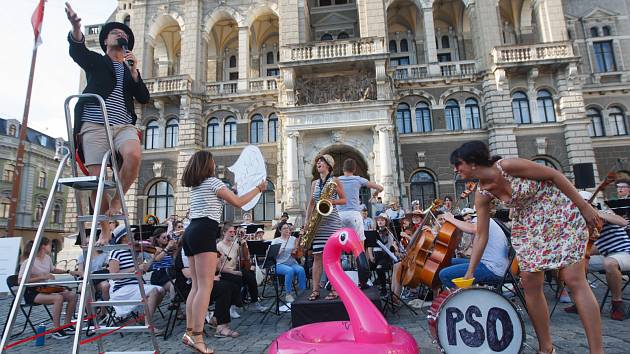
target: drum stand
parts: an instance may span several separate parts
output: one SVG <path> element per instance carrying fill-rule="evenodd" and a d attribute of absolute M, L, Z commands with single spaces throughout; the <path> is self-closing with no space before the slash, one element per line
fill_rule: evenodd
<path fill-rule="evenodd" d="M 390 308 L 392 315 L 396 313 L 403 307 L 407 308 L 410 311 L 417 316 L 418 314 L 412 307 L 403 300 L 401 298 L 399 295 L 394 293 L 391 288 L 392 284 L 391 278 L 393 275 L 393 268 L 387 272 L 385 278 L 387 293 L 382 299 L 384 300 L 383 311 L 383 315 L 386 315 L 388 308 Z"/>

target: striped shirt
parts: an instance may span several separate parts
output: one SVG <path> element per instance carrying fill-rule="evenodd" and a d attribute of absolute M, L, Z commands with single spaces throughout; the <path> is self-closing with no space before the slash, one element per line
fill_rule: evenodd
<path fill-rule="evenodd" d="M 594 242 L 598 250 L 602 255 L 607 256 L 614 253 L 621 252 L 630 252 L 630 239 L 623 227 L 606 222 L 601 231 L 599 238 Z"/>
<path fill-rule="evenodd" d="M 119 270 L 125 270 L 134 268 L 133 258 L 130 250 L 126 249 L 118 249 L 110 252 L 109 260 L 117 260 L 119 263 Z M 123 279 L 111 280 L 113 283 L 113 291 L 116 291 L 124 286 L 138 284 L 137 278 L 125 278 Z"/>
<path fill-rule="evenodd" d="M 117 125 L 132 124 L 132 116 L 127 112 L 124 100 L 123 89 L 124 65 L 125 64 L 113 61 L 113 65 L 116 78 L 116 83 L 113 91 L 105 100 L 108 117 L 110 125 Z M 104 125 L 104 120 L 100 105 L 96 103 L 86 103 L 84 108 L 82 120 L 84 122 L 89 122 Z"/>
<path fill-rule="evenodd" d="M 173 265 L 173 259 L 172 255 L 168 254 L 167 254 L 159 261 L 154 261 L 151 265 L 151 270 L 157 270 L 167 268 L 171 268 Z"/>
<path fill-rule="evenodd" d="M 217 196 L 217 192 L 222 188 L 226 187 L 222 181 L 215 177 L 209 177 L 203 181 L 200 185 L 191 188 L 190 195 L 190 218 L 193 219 L 207 217 L 218 222 L 221 222 L 223 203 L 222 199 Z"/>

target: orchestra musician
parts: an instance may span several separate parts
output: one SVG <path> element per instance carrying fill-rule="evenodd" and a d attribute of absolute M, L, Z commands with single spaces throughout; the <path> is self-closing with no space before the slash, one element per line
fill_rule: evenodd
<path fill-rule="evenodd" d="M 540 353 L 555 353 L 550 332 L 549 314 L 543 288 L 545 270 L 560 269 L 561 275 L 572 294 L 585 330 L 591 353 L 603 353 L 600 313 L 596 300 L 584 274 L 584 257 L 590 230 L 594 230 L 601 223 L 595 209 L 582 199 L 571 183 L 561 172 L 525 159 L 503 159 L 495 156 L 491 157 L 487 145 L 480 141 L 471 141 L 464 144 L 451 153 L 450 161 L 455 171 L 464 179 L 479 179 L 479 185 L 475 199 L 478 221 L 471 259 L 464 278 L 472 278 L 482 257 L 489 237 L 490 209 L 494 199 L 503 203 L 506 207 L 513 208 L 512 245 L 516 251 L 529 315 L 537 335 Z"/>
<path fill-rule="evenodd" d="M 298 239 L 291 235 L 292 230 L 291 225 L 285 222 L 280 228 L 281 236 L 273 240 L 270 244 L 282 244 L 276 260 L 276 274 L 284 276 L 284 280 L 286 296 L 285 297 L 287 303 L 292 303 L 295 299 L 292 294 L 293 288 L 293 282 L 296 277 L 298 281 L 298 288 L 300 292 L 304 291 L 306 288 L 306 277 L 304 268 L 296 261 L 297 253 L 299 248 Z"/>
<path fill-rule="evenodd" d="M 387 295 L 386 280 L 385 276 L 387 271 L 392 265 L 392 260 L 389 255 L 386 254 L 380 246 L 375 247 L 368 247 L 367 254 L 369 260 L 371 264 L 371 269 L 376 271 L 377 275 L 375 285 L 379 286 L 381 295 Z M 377 230 L 377 239 L 398 257 L 400 257 L 399 244 L 388 226 L 389 221 L 385 213 L 381 213 L 376 218 Z M 392 291 L 397 295 L 400 288 L 399 280 L 395 280 L 392 276 Z M 393 264 L 394 268 L 399 267 L 401 263 Z M 398 284 L 394 285 L 395 281 Z M 396 270 L 394 273 L 398 273 Z"/>
<path fill-rule="evenodd" d="M 322 192 L 327 184 L 331 182 L 336 183 L 336 187 L 334 192 L 329 201 L 332 205 L 332 212 L 327 216 L 323 216 L 317 228 L 312 244 L 313 257 L 312 274 L 312 279 L 313 289 L 308 298 L 310 302 L 318 299 L 320 295 L 320 281 L 323 271 L 323 266 L 322 259 L 324 246 L 330 235 L 343 227 L 336 206 L 341 205 L 346 203 L 346 199 L 343 185 L 338 178 L 333 176 L 333 170 L 335 162 L 332 156 L 328 154 L 322 154 L 316 160 L 316 167 L 318 178 L 312 181 L 309 203 L 306 215 L 306 220 L 311 220 L 311 214 L 316 212 L 315 207 L 320 199 Z M 327 300 L 333 300 L 338 298 L 338 295 L 333 288 L 326 297 Z"/>

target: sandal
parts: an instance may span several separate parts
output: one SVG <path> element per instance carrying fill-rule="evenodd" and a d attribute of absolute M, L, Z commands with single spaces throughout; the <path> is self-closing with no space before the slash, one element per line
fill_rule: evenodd
<path fill-rule="evenodd" d="M 320 295 L 320 291 L 318 290 L 313 290 L 311 294 L 309 295 L 308 300 L 310 301 L 314 301 L 318 299 L 319 299 Z"/>
<path fill-rule="evenodd" d="M 216 317 L 211 317 L 209 322 L 207 322 L 207 323 L 211 328 L 216 329 L 217 327 L 218 326 Z"/>
<path fill-rule="evenodd" d="M 331 290 L 328 295 L 323 299 L 328 300 L 335 300 L 339 298 L 339 297 L 338 293 L 334 290 Z"/>
<path fill-rule="evenodd" d="M 240 333 L 229 328 L 229 327 L 226 326 L 224 327 L 220 329 L 219 330 L 218 326 L 214 336 L 218 338 L 235 338 L 240 336 Z"/>
<path fill-rule="evenodd" d="M 192 328 L 187 328 L 182 338 L 182 342 L 183 344 L 192 348 L 194 348 L 194 341 L 192 338 Z"/>
<path fill-rule="evenodd" d="M 192 332 L 192 336 L 190 336 L 192 343 L 188 345 L 190 347 L 195 350 L 199 353 L 206 354 L 214 354 L 214 351 L 207 346 L 203 338 L 203 332 Z M 195 341 L 194 337 L 200 337 L 200 339 L 196 341 Z"/>

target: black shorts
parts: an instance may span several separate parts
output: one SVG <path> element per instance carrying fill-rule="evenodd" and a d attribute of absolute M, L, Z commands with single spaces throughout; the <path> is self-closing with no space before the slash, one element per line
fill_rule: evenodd
<path fill-rule="evenodd" d="M 183 240 L 183 247 L 185 254 L 189 257 L 206 252 L 217 252 L 216 240 L 218 236 L 219 230 L 218 222 L 206 217 L 200 218 L 192 219 L 184 233 Z"/>

